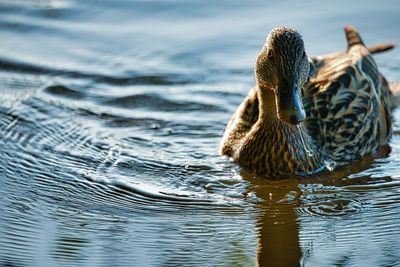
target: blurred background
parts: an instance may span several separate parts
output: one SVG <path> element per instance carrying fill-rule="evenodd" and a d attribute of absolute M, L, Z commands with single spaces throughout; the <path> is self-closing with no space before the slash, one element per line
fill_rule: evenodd
<path fill-rule="evenodd" d="M 0 266 L 335 266 L 400 266 L 400 113 L 396 110 L 394 116 L 394 133 L 389 154 L 379 158 L 371 158 L 332 173 L 309 178 L 274 181 L 245 176 L 235 164 L 218 155 L 219 142 L 227 121 L 254 83 L 253 64 L 268 32 L 278 25 L 294 26 L 303 35 L 308 55 L 318 55 L 346 49 L 343 25 L 351 24 L 358 28 L 366 44 L 389 42 L 400 44 L 400 7 L 398 1 L 266 1 L 100 0 L 0 0 Z M 381 71 L 390 80 L 400 80 L 400 48 L 374 57 Z"/>

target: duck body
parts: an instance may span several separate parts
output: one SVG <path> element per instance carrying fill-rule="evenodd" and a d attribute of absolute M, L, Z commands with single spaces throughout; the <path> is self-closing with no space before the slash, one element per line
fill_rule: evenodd
<path fill-rule="evenodd" d="M 371 53 L 385 50 L 388 46 L 369 49 L 365 46 L 356 30 L 352 27 L 345 27 L 348 46 L 346 51 L 324 56 L 304 59 L 304 50 L 301 37 L 295 30 L 282 27 L 271 32 L 264 47 L 258 57 L 256 65 L 256 85 L 240 105 L 228 123 L 221 143 L 220 154 L 228 156 L 245 169 L 258 175 L 278 176 L 283 175 L 309 175 L 323 170 L 350 163 L 367 155 L 378 151 L 381 146 L 387 144 L 391 136 L 391 112 L 394 107 L 393 94 L 388 83 L 379 71 Z M 301 77 L 306 70 L 308 78 Z"/>

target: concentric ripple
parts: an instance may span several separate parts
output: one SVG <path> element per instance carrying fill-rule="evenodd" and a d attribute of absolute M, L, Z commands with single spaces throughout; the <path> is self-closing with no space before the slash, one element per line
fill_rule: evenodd
<path fill-rule="evenodd" d="M 300 213 L 318 217 L 333 216 L 337 216 L 341 217 L 355 215 L 360 212 L 364 212 L 366 208 L 365 200 L 347 191 L 340 187 L 326 186 L 319 184 L 311 184 L 300 188 L 303 190 L 301 198 L 302 205 L 296 209 Z"/>
<path fill-rule="evenodd" d="M 361 212 L 365 209 L 362 201 L 350 199 L 340 199 L 334 198 L 336 199 L 327 199 L 323 201 L 318 202 L 318 201 L 311 203 L 305 203 L 302 207 L 298 209 L 300 213 L 304 213 L 308 214 L 312 216 L 322 217 L 327 216 L 343 216 L 352 215 Z"/>

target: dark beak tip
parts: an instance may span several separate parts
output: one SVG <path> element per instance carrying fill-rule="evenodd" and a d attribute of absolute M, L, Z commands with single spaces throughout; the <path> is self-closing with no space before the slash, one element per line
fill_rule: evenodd
<path fill-rule="evenodd" d="M 294 115 L 293 115 L 289 117 L 289 123 L 294 125 L 298 125 L 299 124 L 305 120 L 305 117 L 302 117 L 300 118 Z"/>
<path fill-rule="evenodd" d="M 287 116 L 286 115 L 288 114 L 278 114 L 278 118 L 282 121 L 289 124 L 294 125 L 298 125 L 303 122 L 306 118 L 305 114 L 294 114 Z"/>

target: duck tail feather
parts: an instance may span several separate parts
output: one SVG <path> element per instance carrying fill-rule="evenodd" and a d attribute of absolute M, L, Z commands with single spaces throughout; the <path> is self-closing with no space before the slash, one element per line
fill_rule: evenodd
<path fill-rule="evenodd" d="M 393 107 L 395 107 L 400 106 L 400 80 L 396 81 L 389 81 L 389 88 L 393 96 Z"/>
<path fill-rule="evenodd" d="M 381 44 L 370 46 L 367 47 L 370 53 L 373 54 L 384 52 L 392 49 L 395 48 L 395 45 L 391 43 L 383 43 Z"/>
<path fill-rule="evenodd" d="M 389 86 L 390 90 L 395 97 L 400 96 L 400 80 L 396 81 L 389 81 Z"/>
<path fill-rule="evenodd" d="M 348 49 L 353 46 L 359 44 L 364 45 L 364 43 L 361 38 L 356 28 L 350 25 L 346 25 L 344 28 L 345 33 L 347 41 Z"/>

